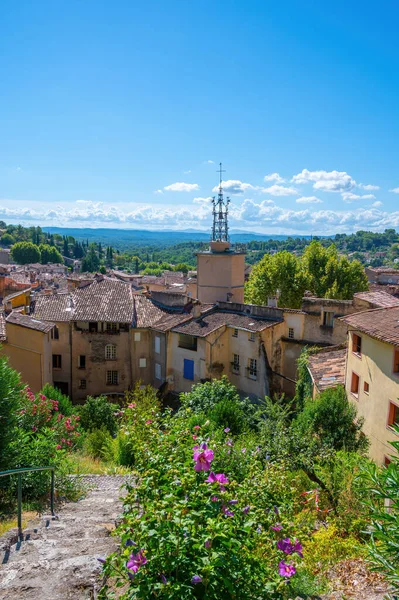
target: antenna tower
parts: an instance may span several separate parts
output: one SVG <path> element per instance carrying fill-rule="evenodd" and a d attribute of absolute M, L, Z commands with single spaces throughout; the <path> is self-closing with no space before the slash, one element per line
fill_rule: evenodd
<path fill-rule="evenodd" d="M 228 210 L 230 199 L 228 196 L 225 201 L 224 199 L 222 183 L 222 173 L 226 171 L 222 169 L 222 163 L 220 163 L 218 172 L 219 174 L 219 187 L 218 196 L 212 198 L 213 210 L 212 241 L 216 241 L 229 242 Z"/>

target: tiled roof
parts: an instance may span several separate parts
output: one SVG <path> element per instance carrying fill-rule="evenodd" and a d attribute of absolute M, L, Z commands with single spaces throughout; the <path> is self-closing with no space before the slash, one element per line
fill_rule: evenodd
<path fill-rule="evenodd" d="M 53 328 L 55 324 L 48 321 L 44 322 L 18 312 L 14 311 L 6 317 L 6 322 L 11 324 L 20 326 L 45 333 L 47 333 Z"/>
<path fill-rule="evenodd" d="M 239 314 L 216 310 L 216 311 L 206 314 L 199 319 L 193 319 L 189 322 L 174 328 L 173 330 L 179 333 L 200 337 L 205 337 L 214 331 L 224 326 L 245 330 L 251 332 L 259 332 L 269 327 L 274 326 L 282 321 L 276 320 L 267 320 Z"/>
<path fill-rule="evenodd" d="M 14 298 L 15 298 L 22 294 L 31 290 L 31 289 L 29 286 L 28 288 L 22 289 L 14 292 L 6 296 L 3 300 L 3 304 L 5 305 L 6 303 Z"/>
<path fill-rule="evenodd" d="M 89 285 L 75 290 L 72 294 L 74 303 L 73 312 L 73 319 L 81 321 L 97 321 L 127 323 L 132 323 L 133 307 L 133 297 L 131 289 L 129 285 L 121 281 L 114 279 L 109 279 L 104 277 L 93 280 Z"/>
<path fill-rule="evenodd" d="M 393 307 L 372 309 L 367 311 L 356 313 L 340 318 L 344 322 L 353 329 L 363 332 L 376 339 L 395 345 L 399 345 L 399 305 Z"/>
<path fill-rule="evenodd" d="M 395 306 L 399 306 L 399 299 L 388 293 L 384 291 L 372 291 L 370 292 L 363 292 L 355 293 L 354 297 L 368 302 L 376 307 L 374 308 L 379 308 Z"/>
<path fill-rule="evenodd" d="M 61 294 L 47 295 L 43 294 L 43 295 L 36 294 L 34 300 L 33 313 L 35 317 L 44 320 L 59 322 L 66 322 L 72 320 L 72 311 L 66 311 L 70 306 L 72 299 L 72 294 L 66 293 L 59 293 Z"/>
<path fill-rule="evenodd" d="M 379 273 L 395 274 L 399 275 L 399 269 L 388 267 L 381 266 L 379 267 L 367 267 L 368 270 L 373 271 Z"/>
<path fill-rule="evenodd" d="M 317 388 L 320 392 L 328 388 L 334 387 L 338 385 L 344 385 L 347 348 L 333 350 L 327 349 L 310 355 L 308 363 L 308 369 Z"/>

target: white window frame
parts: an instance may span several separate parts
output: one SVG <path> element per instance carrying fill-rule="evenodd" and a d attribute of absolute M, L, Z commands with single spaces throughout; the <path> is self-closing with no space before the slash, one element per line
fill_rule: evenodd
<path fill-rule="evenodd" d="M 147 359 L 145 358 L 140 358 L 139 361 L 139 367 L 141 368 L 145 368 L 147 365 Z"/>
<path fill-rule="evenodd" d="M 256 336 L 255 338 L 255 334 L 254 332 L 250 332 L 249 335 L 249 341 L 254 342 L 255 342 Z"/>
<path fill-rule="evenodd" d="M 141 332 L 135 332 L 134 335 L 134 341 L 136 342 L 140 342 L 141 340 Z"/>
<path fill-rule="evenodd" d="M 257 366 L 257 359 L 249 358 L 248 361 L 248 378 L 256 380 L 257 378 L 258 371 Z"/>
<path fill-rule="evenodd" d="M 114 344 L 107 344 L 105 347 L 105 360 L 116 360 L 116 345 Z"/>

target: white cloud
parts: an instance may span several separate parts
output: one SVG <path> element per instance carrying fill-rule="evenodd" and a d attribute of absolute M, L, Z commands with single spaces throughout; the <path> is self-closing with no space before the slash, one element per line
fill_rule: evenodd
<path fill-rule="evenodd" d="M 372 206 L 373 207 L 377 208 L 383 205 L 384 204 L 380 201 L 377 201 L 373 203 Z"/>
<path fill-rule="evenodd" d="M 216 163 L 212 160 L 209 160 L 205 161 L 205 164 L 214 164 Z"/>
<path fill-rule="evenodd" d="M 189 174 L 193 171 L 189 170 L 187 170 L 182 173 L 186 174 Z"/>
<path fill-rule="evenodd" d="M 322 203 L 323 201 L 318 198 L 314 196 L 309 196 L 311 197 L 303 197 L 296 199 L 296 202 L 299 203 L 305 204 L 318 203 Z"/>
<path fill-rule="evenodd" d="M 375 200 L 375 196 L 372 194 L 367 194 L 361 195 L 355 194 L 351 192 L 342 192 L 342 197 L 344 201 L 349 203 L 353 201 L 362 200 Z"/>
<path fill-rule="evenodd" d="M 154 191 L 154 194 L 163 194 L 163 190 L 162 189 L 158 189 Z"/>
<path fill-rule="evenodd" d="M 356 181 L 349 175 L 345 172 L 333 171 L 328 172 L 324 170 L 316 171 L 310 171 L 307 169 L 303 169 L 302 172 L 296 175 L 292 178 L 292 182 L 299 184 L 313 183 L 313 188 L 319 190 L 329 192 L 340 192 L 352 190 L 356 185 Z"/>
<path fill-rule="evenodd" d="M 366 191 L 375 191 L 380 189 L 380 187 L 379 186 L 367 184 L 367 185 L 360 183 L 356 186 Z"/>
<path fill-rule="evenodd" d="M 164 187 L 165 192 L 166 191 L 181 192 L 190 192 L 195 191 L 199 189 L 199 185 L 197 184 L 193 184 L 182 182 L 177 182 L 175 183 L 174 183 Z"/>
<path fill-rule="evenodd" d="M 397 188 L 390 189 L 389 191 L 396 194 L 399 194 L 399 187 L 395 187 Z"/>
<path fill-rule="evenodd" d="M 206 205 L 211 203 L 212 197 L 205 197 L 207 198 L 201 197 L 197 197 L 193 199 L 193 203 L 195 204 Z"/>
<path fill-rule="evenodd" d="M 248 183 L 241 182 L 240 180 L 229 180 L 225 181 L 222 181 L 222 185 L 224 190 L 227 194 L 238 195 L 243 194 L 249 190 L 255 190 L 259 189 L 259 188 Z M 218 192 L 220 186 L 215 186 L 212 191 L 214 192 Z"/>
<path fill-rule="evenodd" d="M 274 172 L 276 173 L 269 174 L 264 177 L 264 181 L 267 182 L 285 183 L 285 179 L 281 177 L 278 173 Z"/>
<path fill-rule="evenodd" d="M 298 195 L 298 191 L 295 189 L 291 187 L 286 187 L 276 184 L 266 188 L 262 188 L 262 192 L 264 192 L 274 196 L 281 196 Z"/>

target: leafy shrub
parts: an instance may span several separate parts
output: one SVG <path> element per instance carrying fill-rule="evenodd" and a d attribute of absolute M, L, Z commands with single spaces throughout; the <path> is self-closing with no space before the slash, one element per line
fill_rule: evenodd
<path fill-rule="evenodd" d="M 352 536 L 342 536 L 333 523 L 326 527 L 324 525 L 303 543 L 304 551 L 305 563 L 310 572 L 314 574 L 325 574 L 330 567 L 342 560 L 357 557 L 364 555 L 364 549 L 361 548 L 357 539 Z"/>
<path fill-rule="evenodd" d="M 113 439 L 106 426 L 101 428 L 92 430 L 85 436 L 84 445 L 84 451 L 90 456 L 94 458 L 103 458 L 108 460 L 113 458 Z"/>
<path fill-rule="evenodd" d="M 19 406 L 20 398 L 23 387 L 21 383 L 19 374 L 9 366 L 7 358 L 0 355 L 0 469 L 7 468 L 8 462 L 8 455 L 7 448 L 14 436 L 14 427 L 16 424 L 17 413 Z"/>
<path fill-rule="evenodd" d="M 71 416 L 74 412 L 74 408 L 72 403 L 69 397 L 63 394 L 59 389 L 54 387 L 47 383 L 43 388 L 41 392 L 42 394 L 51 400 L 57 401 L 58 405 L 58 409 L 61 414 L 65 416 Z"/>
<path fill-rule="evenodd" d="M 220 401 L 215 405 L 210 414 L 210 417 L 217 427 L 228 427 L 231 431 L 232 434 L 238 434 L 242 432 L 245 427 L 245 415 L 239 403 L 235 400 L 230 399 L 226 399 Z"/>
<path fill-rule="evenodd" d="M 225 403 L 226 409 L 228 404 L 231 406 L 237 406 L 237 410 L 241 409 L 245 425 L 254 428 L 256 424 L 256 416 L 257 409 L 248 398 L 242 399 L 239 395 L 236 387 L 228 381 L 227 377 L 223 376 L 220 380 L 214 380 L 200 384 L 195 384 L 190 392 L 181 394 L 180 399 L 182 407 L 182 411 L 189 409 L 195 413 L 204 413 L 208 418 L 218 403 Z"/>
<path fill-rule="evenodd" d="M 126 467 L 130 467 L 134 465 L 134 455 L 129 435 L 123 431 L 119 431 L 116 437 L 113 441 L 113 458 L 114 462 L 118 465 Z"/>
<path fill-rule="evenodd" d="M 116 404 L 110 403 L 105 396 L 95 397 L 88 396 L 84 404 L 79 407 L 79 413 L 81 425 L 86 431 L 98 430 L 104 428 L 112 435 L 115 435 L 117 431 L 117 420 L 116 415 L 119 411 L 119 406 Z"/>

